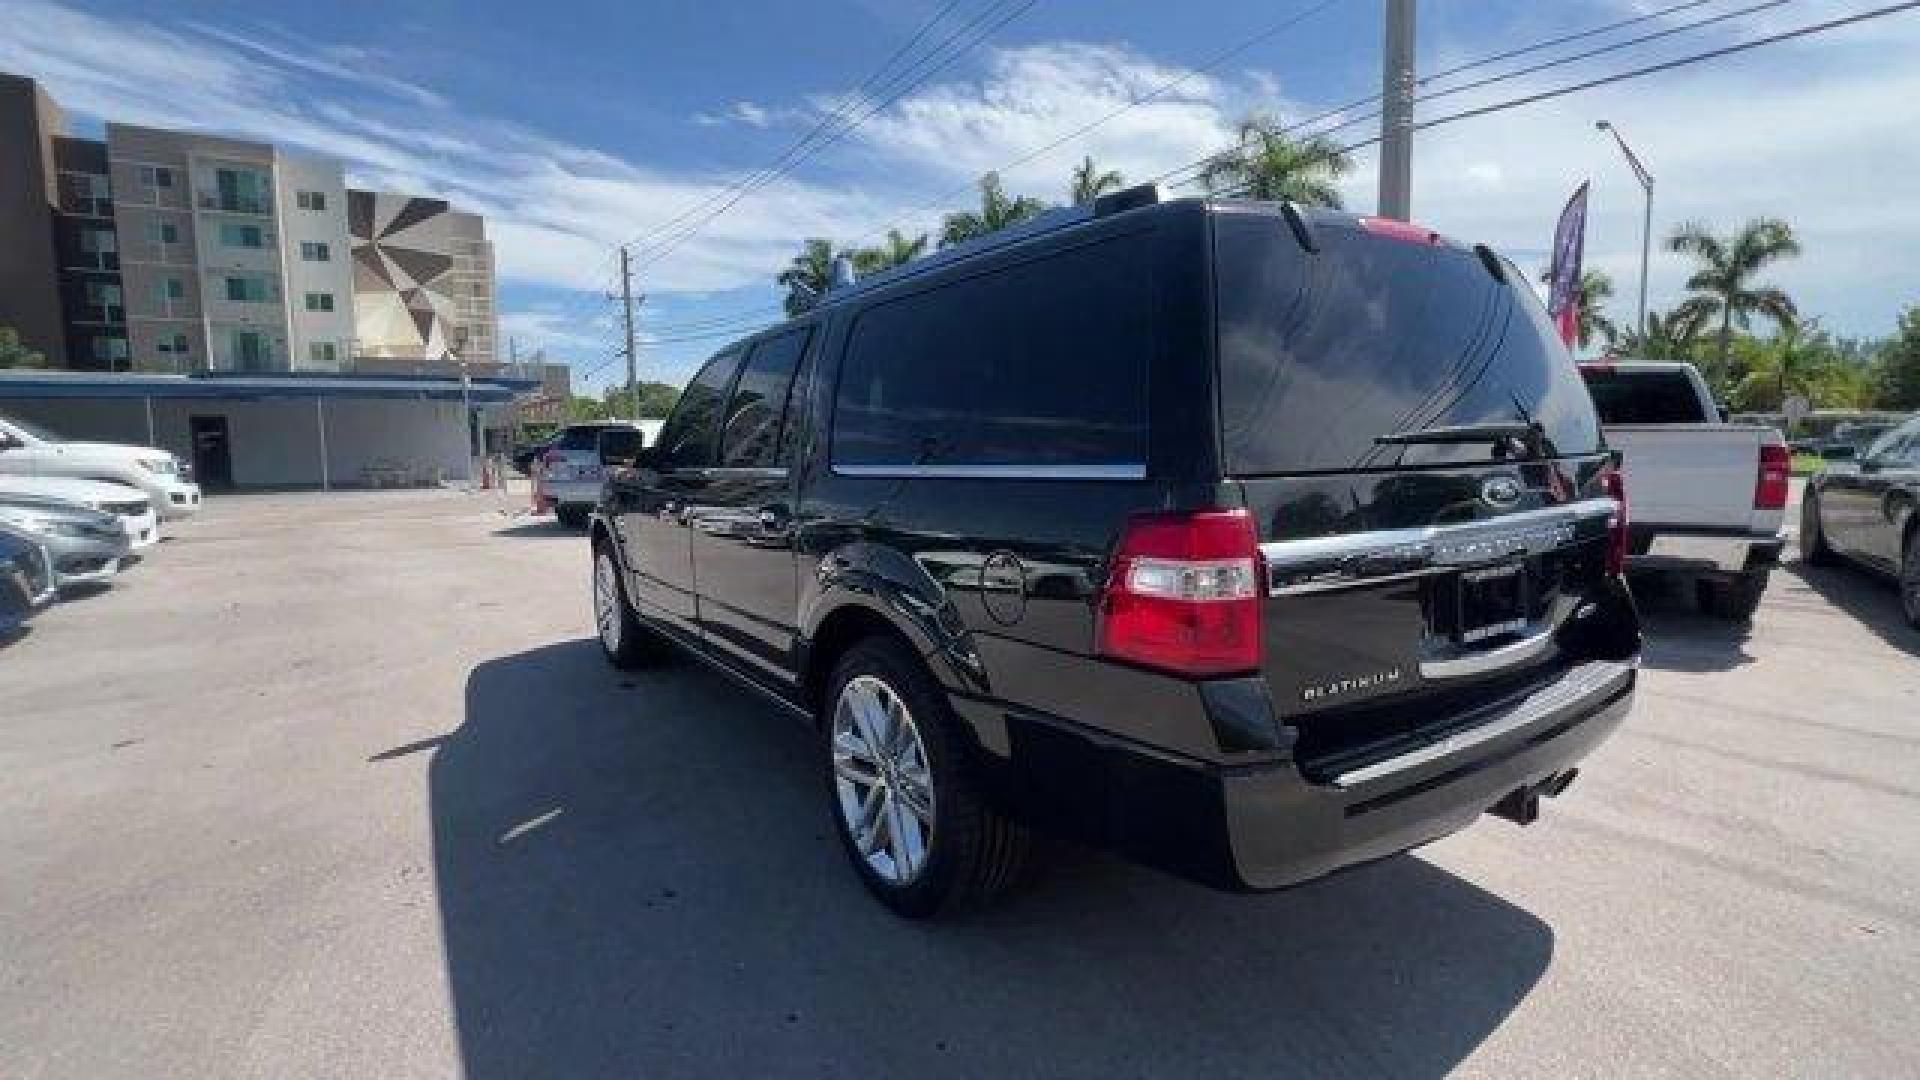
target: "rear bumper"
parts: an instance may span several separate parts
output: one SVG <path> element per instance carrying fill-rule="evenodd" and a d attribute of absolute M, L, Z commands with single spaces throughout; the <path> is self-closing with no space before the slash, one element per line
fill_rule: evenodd
<path fill-rule="evenodd" d="M 1628 567 L 1632 571 L 1671 571 L 1731 575 L 1777 563 L 1785 542 L 1783 534 L 1720 533 L 1662 529 L 1655 526 L 1634 529 Z"/>
<path fill-rule="evenodd" d="M 1016 779 L 1010 795 L 1016 812 L 1045 826 L 1059 826 L 1139 860 L 1219 888 L 1263 890 L 1283 887 L 1410 849 L 1462 829 L 1514 790 L 1536 786 L 1569 770 L 1617 728 L 1630 710 L 1637 677 L 1636 661 L 1587 663 L 1476 722 L 1319 783 L 1309 779 L 1290 761 L 1241 766 L 1204 765 L 1151 751 L 1079 728 L 1009 714 L 1005 717 Z"/>
<path fill-rule="evenodd" d="M 601 491 L 601 481 L 542 481 L 540 488 L 541 492 L 554 503 L 566 505 L 593 505 L 598 503 Z"/>

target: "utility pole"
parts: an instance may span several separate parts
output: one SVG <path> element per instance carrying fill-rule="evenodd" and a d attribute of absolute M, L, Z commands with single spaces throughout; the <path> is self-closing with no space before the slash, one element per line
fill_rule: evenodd
<path fill-rule="evenodd" d="M 1415 0 L 1386 0 L 1379 176 L 1378 212 L 1380 216 L 1404 221 L 1410 219 L 1413 108 L 1415 91 Z"/>
<path fill-rule="evenodd" d="M 1654 177 L 1643 165 L 1616 127 L 1606 120 L 1596 121 L 1596 127 L 1612 135 L 1643 189 L 1644 197 L 1641 262 L 1638 295 L 1638 310 L 1636 323 L 1643 347 L 1647 330 L 1646 310 L 1652 210 L 1654 191 Z"/>
<path fill-rule="evenodd" d="M 635 297 L 632 290 L 632 280 L 628 247 L 623 244 L 620 249 L 620 261 L 625 337 L 625 353 L 627 372 L 627 388 L 630 398 L 633 424 L 639 426 L 641 418 L 640 400 L 638 396 L 637 379 L 636 338 L 634 321 Z"/>

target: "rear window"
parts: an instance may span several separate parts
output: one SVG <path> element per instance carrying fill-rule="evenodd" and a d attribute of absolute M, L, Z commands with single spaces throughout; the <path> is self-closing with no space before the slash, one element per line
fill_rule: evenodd
<path fill-rule="evenodd" d="M 1497 280 L 1474 253 L 1377 236 L 1342 218 L 1316 223 L 1317 253 L 1303 250 L 1278 212 L 1229 208 L 1215 215 L 1216 301 L 1223 452 L 1231 475 L 1350 470 L 1488 460 L 1494 444 L 1381 446 L 1375 437 L 1442 426 L 1533 421 L 1541 425 L 1551 454 L 1568 456 L 1596 452 L 1600 445 L 1598 423 L 1579 374 L 1537 299 L 1511 266 Z"/>
<path fill-rule="evenodd" d="M 1153 348 L 1152 279 L 1145 234 L 1110 239 L 877 304 L 859 316 L 852 329 L 837 388 L 832 451 L 834 465 L 857 467 L 1143 468 L 1146 457 L 1148 362 Z"/>
<path fill-rule="evenodd" d="M 1600 367 L 1586 369 L 1583 373 L 1602 424 L 1614 425 L 1657 424 L 1695 424 L 1710 421 L 1709 417 L 1703 416 L 1699 396 L 1692 381 L 1685 372 L 1676 370 L 1630 371 Z"/>
<path fill-rule="evenodd" d="M 567 427 L 562 433 L 558 442 L 558 448 L 564 451 L 584 451 L 597 450 L 598 433 L 606 429 L 609 425 L 593 425 Z"/>

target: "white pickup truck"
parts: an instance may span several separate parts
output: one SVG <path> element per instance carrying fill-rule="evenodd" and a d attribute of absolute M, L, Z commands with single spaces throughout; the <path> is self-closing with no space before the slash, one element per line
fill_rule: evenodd
<path fill-rule="evenodd" d="M 0 474 L 28 477 L 54 477 L 105 482 L 134 488 L 149 500 L 161 519 L 177 519 L 193 514 L 200 508 L 201 490 L 184 475 L 180 462 L 169 452 L 149 447 L 120 444 L 69 441 L 16 419 L 0 415 Z"/>
<path fill-rule="evenodd" d="M 1693 365 L 1679 363 L 1625 362 L 1580 365 L 1609 445 L 1622 453 L 1625 487 L 1631 511 L 1629 571 L 1663 572 L 1690 579 L 1701 611 L 1717 617 L 1746 621 L 1754 614 L 1784 544 L 1783 524 L 1789 486 L 1790 454 L 1778 430 L 1725 423 L 1708 386 Z"/>

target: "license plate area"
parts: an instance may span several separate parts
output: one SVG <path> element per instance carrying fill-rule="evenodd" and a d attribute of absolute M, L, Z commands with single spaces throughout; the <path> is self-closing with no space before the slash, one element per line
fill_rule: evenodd
<path fill-rule="evenodd" d="M 1523 632 L 1528 625 L 1529 583 L 1524 562 L 1514 561 L 1506 563 L 1459 571 L 1456 579 L 1451 636 L 1458 645 L 1472 645 L 1500 637 Z"/>

